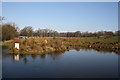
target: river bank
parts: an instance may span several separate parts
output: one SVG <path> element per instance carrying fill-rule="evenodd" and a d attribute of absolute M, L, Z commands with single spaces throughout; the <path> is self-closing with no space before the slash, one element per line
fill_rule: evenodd
<path fill-rule="evenodd" d="M 66 51 L 67 50 L 69 50 L 75 48 L 77 49 L 82 48 L 86 48 L 100 50 L 108 50 L 118 53 L 120 53 L 120 42 L 118 40 L 119 37 L 108 37 L 110 38 L 102 37 L 32 37 L 23 39 L 19 39 L 15 38 L 17 39 L 2 42 L 2 45 L 6 45 L 9 46 L 9 53 L 14 54 L 43 54 L 56 52 L 60 52 L 62 53 Z M 19 43 L 20 44 L 20 48 L 18 49 L 15 48 L 15 43 Z"/>

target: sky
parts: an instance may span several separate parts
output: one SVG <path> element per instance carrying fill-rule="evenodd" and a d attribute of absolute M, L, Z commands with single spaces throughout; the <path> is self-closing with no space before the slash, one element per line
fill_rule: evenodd
<path fill-rule="evenodd" d="M 0 15 L 2 15 L 2 2 L 0 2 Z"/>
<path fill-rule="evenodd" d="M 7 19 L 2 22 L 15 22 L 18 26 L 21 29 L 26 26 L 31 26 L 35 29 L 41 28 L 39 29 L 46 29 L 44 28 L 55 30 L 59 32 L 72 32 L 79 31 L 83 32 L 88 31 L 88 32 L 105 31 L 114 31 L 118 30 L 118 3 L 116 2 L 2 2 L 2 16 L 3 16 Z"/>
<path fill-rule="evenodd" d="M 3 2 L 119 2 L 119 0 L 0 0 Z"/>

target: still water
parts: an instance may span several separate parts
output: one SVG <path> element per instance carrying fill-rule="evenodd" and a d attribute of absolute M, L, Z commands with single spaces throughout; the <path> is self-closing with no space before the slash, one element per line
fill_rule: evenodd
<path fill-rule="evenodd" d="M 3 54 L 2 52 L 3 57 L 2 62 L 3 71 L 2 76 L 4 78 L 118 78 L 118 57 L 119 55 L 113 52 L 100 52 L 93 50 L 79 49 L 81 50 L 70 50 L 63 53 L 57 53 L 42 55 L 8 55 L 7 50 L 7 48 L 3 48 Z"/>

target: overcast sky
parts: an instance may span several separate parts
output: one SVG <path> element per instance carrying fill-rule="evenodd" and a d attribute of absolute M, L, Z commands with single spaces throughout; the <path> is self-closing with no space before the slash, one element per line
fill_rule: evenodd
<path fill-rule="evenodd" d="M 80 31 L 85 32 L 83 31 L 94 32 L 103 30 L 112 31 L 116 31 L 118 28 L 118 3 L 116 2 L 3 2 L 2 5 L 2 15 L 6 18 L 8 19 L 3 22 L 14 22 L 21 28 L 25 27 L 26 26 L 31 26 L 35 29 L 39 28 L 43 29 L 46 28 L 55 30 L 59 32 L 63 32 L 70 31 L 74 32 L 75 31 Z"/>

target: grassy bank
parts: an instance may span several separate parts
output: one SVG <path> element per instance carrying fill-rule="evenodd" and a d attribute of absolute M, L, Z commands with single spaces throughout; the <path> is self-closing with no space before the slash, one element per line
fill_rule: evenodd
<path fill-rule="evenodd" d="M 34 37 L 34 38 L 18 39 L 16 39 L 8 41 L 5 41 L 4 40 L 3 45 L 9 45 L 9 53 L 20 54 L 42 54 L 56 52 L 63 52 L 70 49 L 74 48 L 78 48 L 82 47 L 85 48 L 98 49 L 96 50 L 104 49 L 113 51 L 117 53 L 120 53 L 120 41 L 119 43 L 118 38 L 120 38 L 120 37 L 81 37 L 83 38 L 79 37 Z M 16 42 L 20 43 L 20 49 L 18 50 L 14 48 L 14 43 Z"/>
<path fill-rule="evenodd" d="M 13 40 L 10 40 L 6 41 L 0 42 L 0 46 L 9 46 Z"/>

